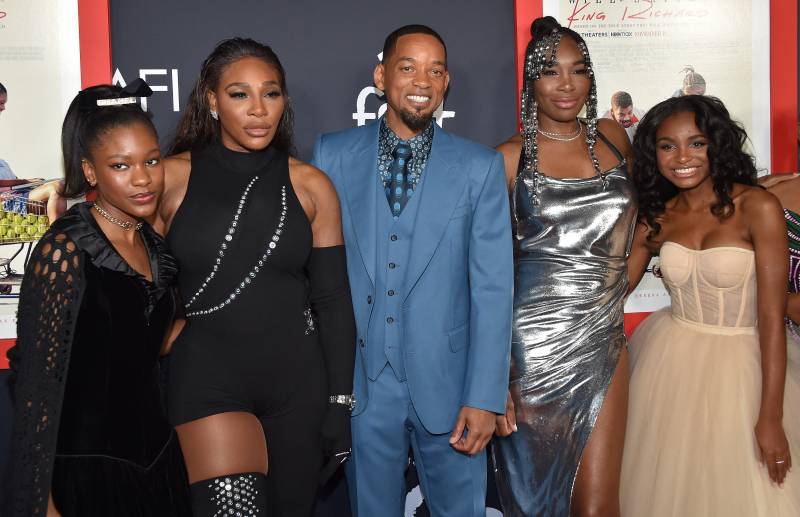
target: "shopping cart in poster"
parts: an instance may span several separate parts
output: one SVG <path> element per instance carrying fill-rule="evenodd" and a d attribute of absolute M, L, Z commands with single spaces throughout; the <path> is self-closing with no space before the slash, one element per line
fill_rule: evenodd
<path fill-rule="evenodd" d="M 46 209 L 46 202 L 29 200 L 28 193 L 35 184 L 26 184 L 4 192 L 0 192 L 0 245 L 3 249 L 0 253 L 0 278 L 6 279 L 17 274 L 12 268 L 12 262 L 22 251 L 26 250 L 24 264 L 28 262 L 33 245 L 47 230 L 50 224 Z M 0 284 L 0 294 L 8 294 L 3 292 L 6 284 Z M 9 247 L 12 251 L 6 251 Z"/>

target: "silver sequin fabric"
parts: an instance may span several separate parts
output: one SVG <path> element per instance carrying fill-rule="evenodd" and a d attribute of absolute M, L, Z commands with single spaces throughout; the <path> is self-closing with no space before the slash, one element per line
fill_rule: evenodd
<path fill-rule="evenodd" d="M 518 431 L 506 438 L 497 439 L 493 448 L 498 490 L 505 516 L 568 516 L 576 472 L 622 350 L 627 345 L 623 330 L 623 303 L 628 285 L 626 267 L 637 210 L 633 186 L 626 174 L 624 163 L 601 175 L 587 179 L 557 179 L 540 174 L 534 183 L 530 171 L 518 175 L 512 196 L 515 227 L 515 283 L 511 371 L 511 390 L 516 409 Z"/>

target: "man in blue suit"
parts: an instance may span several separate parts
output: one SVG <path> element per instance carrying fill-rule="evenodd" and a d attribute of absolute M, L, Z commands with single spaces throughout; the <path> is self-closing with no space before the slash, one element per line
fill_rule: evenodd
<path fill-rule="evenodd" d="M 360 517 L 402 516 L 405 495 L 404 474 L 411 445 L 422 489 L 432 516 L 485 516 L 486 470 L 485 447 L 495 428 L 495 415 L 504 413 L 508 386 L 513 275 L 511 230 L 502 156 L 492 150 L 450 134 L 435 125 L 432 114 L 442 101 L 449 82 L 445 44 L 439 35 L 427 26 L 413 25 L 400 28 L 387 37 L 381 61 L 374 71 L 374 84 L 386 94 L 387 114 L 376 123 L 319 137 L 315 147 L 313 163 L 330 176 L 340 197 L 349 276 L 358 332 L 354 388 L 356 404 L 352 413 L 353 451 L 346 468 L 353 512 Z"/>

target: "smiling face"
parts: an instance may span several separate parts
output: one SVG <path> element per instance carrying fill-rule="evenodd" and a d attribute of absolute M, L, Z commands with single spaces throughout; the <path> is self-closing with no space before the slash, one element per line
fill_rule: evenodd
<path fill-rule="evenodd" d="M 666 118 L 658 127 L 656 134 L 656 159 L 659 171 L 666 179 L 680 189 L 693 189 L 711 179 L 710 164 L 708 157 L 708 139 L 696 125 L 694 113 L 684 111 L 676 113 Z"/>
<path fill-rule="evenodd" d="M 280 86 L 281 79 L 276 68 L 260 59 L 252 57 L 247 57 L 238 60 L 229 65 L 221 75 L 217 87 L 207 95 L 210 108 L 218 113 L 222 144 L 233 151 L 248 152 L 264 149 L 271 143 L 277 131 L 285 107 L 285 96 Z"/>
<path fill-rule="evenodd" d="M 547 127 L 549 122 L 563 123 L 568 122 L 573 123 L 586 102 L 591 86 L 591 82 L 583 55 L 577 43 L 570 36 L 562 36 L 556 52 L 556 58 L 553 67 L 542 69 L 539 79 L 534 82 L 534 98 L 538 105 L 539 122 Z"/>
<path fill-rule="evenodd" d="M 408 34 L 399 37 L 389 56 L 384 56 L 384 62 L 377 65 L 374 72 L 375 85 L 385 93 L 387 104 L 386 121 L 390 128 L 403 140 L 410 138 L 425 129 L 431 120 L 435 111 L 442 102 L 449 83 L 449 76 L 447 71 L 445 49 L 435 37 L 427 34 Z"/>
<path fill-rule="evenodd" d="M 85 157 L 82 162 L 85 177 L 90 184 L 96 184 L 97 198 L 98 204 L 114 216 L 124 220 L 149 218 L 155 212 L 163 190 L 164 171 L 157 139 L 152 129 L 139 122 L 113 127 L 106 132 L 91 149 L 91 156 Z"/>
<path fill-rule="evenodd" d="M 2 113 L 6 108 L 7 97 L 7 93 L 0 93 L 0 113 Z"/>

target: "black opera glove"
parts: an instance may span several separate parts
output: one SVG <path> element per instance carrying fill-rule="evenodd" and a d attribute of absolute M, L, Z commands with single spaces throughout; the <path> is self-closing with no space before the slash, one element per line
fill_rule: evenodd
<path fill-rule="evenodd" d="M 324 355 L 328 382 L 327 395 L 332 396 L 347 395 L 353 392 L 353 373 L 355 358 L 356 330 L 347 274 L 345 249 L 343 245 L 328 247 L 312 248 L 307 268 L 311 293 L 310 302 Z M 326 462 L 320 480 L 323 485 L 349 456 L 351 447 L 350 426 L 350 406 L 335 402 L 329 403 L 321 431 Z"/>
<path fill-rule="evenodd" d="M 324 419 L 321 432 L 323 450 L 325 462 L 320 474 L 319 480 L 320 486 L 325 485 L 333 476 L 341 465 L 350 458 L 351 451 L 350 408 L 346 405 L 333 403 L 329 405 Z"/>

